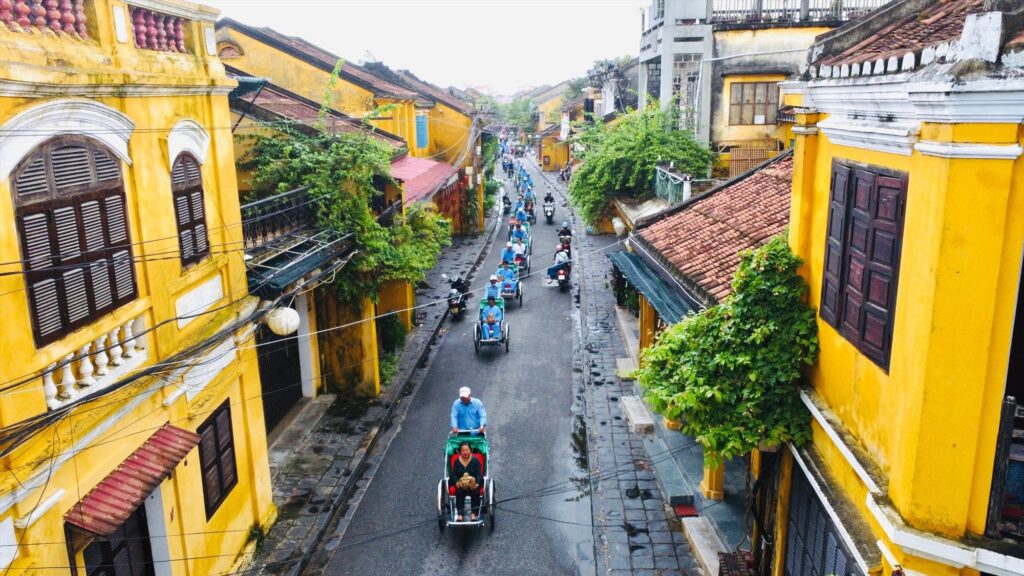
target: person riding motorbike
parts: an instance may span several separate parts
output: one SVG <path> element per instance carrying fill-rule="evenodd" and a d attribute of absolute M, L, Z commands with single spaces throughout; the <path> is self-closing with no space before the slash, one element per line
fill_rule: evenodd
<path fill-rule="evenodd" d="M 547 269 L 547 274 L 551 280 L 556 280 L 558 271 L 566 268 L 567 274 L 571 265 L 568 253 L 560 244 L 556 249 L 554 256 L 555 264 Z"/>
<path fill-rule="evenodd" d="M 550 203 L 554 203 L 554 197 L 550 189 L 548 189 L 545 194 L 544 199 L 544 203 L 546 204 Z"/>
<path fill-rule="evenodd" d="M 559 237 L 566 236 L 572 237 L 572 232 L 569 225 L 568 221 L 563 221 L 562 227 L 557 234 Z"/>
<path fill-rule="evenodd" d="M 501 262 L 506 263 L 514 263 L 515 253 L 513 248 L 513 244 L 511 241 L 506 243 L 506 247 L 501 254 Z"/>

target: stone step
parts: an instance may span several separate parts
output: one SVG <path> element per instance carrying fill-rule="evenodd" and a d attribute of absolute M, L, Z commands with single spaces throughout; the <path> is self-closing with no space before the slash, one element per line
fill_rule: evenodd
<path fill-rule="evenodd" d="M 652 416 L 640 397 L 634 396 L 623 396 L 620 400 L 620 404 L 630 429 L 634 434 L 651 434 L 655 431 L 654 421 Z"/>
<path fill-rule="evenodd" d="M 690 517 L 681 519 L 684 534 L 694 555 L 706 576 L 719 576 L 719 553 L 727 551 L 708 519 L 700 517 Z"/>
<path fill-rule="evenodd" d="M 694 492 L 692 487 L 679 469 L 676 460 L 670 452 L 664 441 L 658 438 L 643 438 L 645 451 L 653 466 L 656 479 L 664 499 L 672 506 L 679 505 L 694 505 Z"/>
<path fill-rule="evenodd" d="M 625 349 L 632 359 L 636 366 L 639 361 L 639 320 L 633 316 L 631 312 L 625 308 L 620 306 L 615 306 L 615 311 L 617 323 L 624 342 Z"/>
<path fill-rule="evenodd" d="M 637 369 L 636 362 L 630 357 L 626 358 L 616 358 L 616 374 L 622 381 L 630 381 L 634 380 L 634 374 Z"/>

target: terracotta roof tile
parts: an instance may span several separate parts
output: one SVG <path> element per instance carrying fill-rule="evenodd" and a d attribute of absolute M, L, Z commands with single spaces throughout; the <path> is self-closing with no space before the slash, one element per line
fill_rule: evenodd
<path fill-rule="evenodd" d="M 731 292 L 731 280 L 739 263 L 738 252 L 761 245 L 788 225 L 793 164 L 792 154 L 787 152 L 784 157 L 773 160 L 754 171 L 737 178 L 649 224 L 640 227 L 637 234 L 683 277 L 690 280 L 718 302 Z"/>
<path fill-rule="evenodd" d="M 926 47 L 959 38 L 962 32 L 965 19 L 969 14 L 984 12 L 984 0 L 936 0 L 933 4 L 918 13 L 883 27 L 855 45 L 838 54 L 827 57 L 821 61 L 822 65 L 832 66 L 857 63 L 895 56 L 900 57 L 909 52 L 919 52 Z"/>

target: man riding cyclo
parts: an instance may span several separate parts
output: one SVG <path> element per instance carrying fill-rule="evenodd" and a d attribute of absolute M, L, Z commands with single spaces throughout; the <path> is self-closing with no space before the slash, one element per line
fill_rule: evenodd
<path fill-rule="evenodd" d="M 495 274 L 498 278 L 501 285 L 501 289 L 503 293 L 511 293 L 515 292 L 516 285 L 518 278 L 518 269 L 513 269 L 508 262 L 502 262 Z"/>
<path fill-rule="evenodd" d="M 497 298 L 501 297 L 501 286 L 499 283 L 499 277 L 496 275 L 490 275 L 489 282 L 485 287 L 484 294 L 484 299 L 492 297 Z"/>
<path fill-rule="evenodd" d="M 495 297 L 489 296 L 487 299 L 487 304 L 481 311 L 482 322 L 481 323 L 481 338 L 485 340 L 490 340 L 499 339 L 501 334 L 501 327 L 503 319 L 503 313 L 501 308 L 497 306 Z"/>
<path fill-rule="evenodd" d="M 501 253 L 501 262 L 514 263 L 515 259 L 515 254 L 513 242 L 509 240 Z"/>

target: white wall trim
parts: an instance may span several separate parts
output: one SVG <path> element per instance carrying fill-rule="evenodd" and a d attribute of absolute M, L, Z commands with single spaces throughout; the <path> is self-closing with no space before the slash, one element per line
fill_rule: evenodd
<path fill-rule="evenodd" d="M 815 126 L 794 125 L 792 129 L 793 133 L 799 135 L 811 136 L 819 134 L 819 128 Z"/>
<path fill-rule="evenodd" d="M 881 492 L 881 489 L 849 448 L 835 429 L 828 420 L 822 410 L 818 408 L 814 401 L 805 390 L 800 390 L 800 398 L 811 413 L 815 421 L 819 424 L 850 466 L 861 480 L 870 492 Z"/>
<path fill-rule="evenodd" d="M 175 299 L 176 322 L 179 329 L 183 328 L 198 318 L 224 297 L 222 274 L 219 273 Z"/>
<path fill-rule="evenodd" d="M 797 449 L 790 442 L 788 445 L 793 456 L 824 507 L 844 542 L 864 574 L 869 574 L 871 569 L 861 554 L 853 539 L 847 531 L 840 517 L 820 486 L 816 477 L 812 472 Z"/>
<path fill-rule="evenodd" d="M 142 84 L 64 84 L 34 83 L 7 79 L 0 81 L 0 96 L 21 97 L 73 97 L 88 98 L 111 97 L 147 97 L 225 95 L 231 92 L 236 85 L 196 85 L 190 86 Z M 160 53 L 169 57 L 179 56 L 183 58 L 187 55 L 168 53 Z"/>
<path fill-rule="evenodd" d="M 919 124 L 915 122 L 882 122 L 834 117 L 818 122 L 817 127 L 835 144 L 908 156 L 912 154 L 919 130 Z"/>
<path fill-rule="evenodd" d="M 998 144 L 960 143 L 922 141 L 915 144 L 915 149 L 923 155 L 954 159 L 980 159 L 1013 160 L 1021 156 L 1024 151 L 1020 145 L 1014 144 L 1010 145 Z"/>
<path fill-rule="evenodd" d="M 81 99 L 63 99 L 43 103 L 19 113 L 0 126 L 0 180 L 8 179 L 16 166 L 39 145 L 53 137 L 64 135 L 85 135 L 102 143 L 126 163 L 132 164 L 128 152 L 128 141 L 135 127 L 134 122 L 122 112 L 98 102 Z"/>
<path fill-rule="evenodd" d="M 167 137 L 167 142 L 169 157 L 168 166 L 172 166 L 180 153 L 188 151 L 195 156 L 201 164 L 205 163 L 210 141 L 210 137 L 206 130 L 195 120 L 185 118 L 177 122 L 171 129 Z"/>
<path fill-rule="evenodd" d="M 309 300 L 306 294 L 302 293 L 295 299 L 295 307 L 299 314 L 300 322 L 296 337 L 299 354 L 299 360 L 302 396 L 312 398 L 316 396 L 316 383 L 313 376 L 314 366 L 318 359 L 314 356 L 310 336 L 310 321 Z"/>
<path fill-rule="evenodd" d="M 55 505 L 56 505 L 65 494 L 65 490 L 61 488 L 56 490 L 48 497 L 37 505 L 27 514 L 15 519 L 14 526 L 20 530 L 24 530 L 41 518 L 48 511 Z"/>
<path fill-rule="evenodd" d="M 19 554 L 21 542 L 15 535 L 13 522 L 11 517 L 7 517 L 0 521 L 0 569 L 8 569 Z"/>
<path fill-rule="evenodd" d="M 152 10 L 165 14 L 212 23 L 216 21 L 220 11 L 212 10 L 204 10 L 189 8 L 183 3 L 164 0 L 129 0 L 128 5 Z"/>
<path fill-rule="evenodd" d="M 927 576 L 926 574 L 905 568 L 898 561 L 893 553 L 882 540 L 877 540 L 876 544 L 883 556 L 890 565 L 892 567 L 899 567 L 903 570 L 904 576 Z"/>
<path fill-rule="evenodd" d="M 168 531 L 162 493 L 163 481 L 145 498 L 144 502 L 153 566 L 154 576 L 173 576 L 173 565 L 169 547 Z"/>

